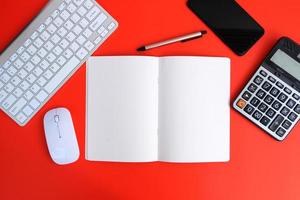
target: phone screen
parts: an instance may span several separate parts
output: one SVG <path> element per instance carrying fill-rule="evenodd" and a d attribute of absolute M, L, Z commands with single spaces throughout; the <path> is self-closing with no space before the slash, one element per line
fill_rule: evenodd
<path fill-rule="evenodd" d="M 187 4 L 190 9 L 202 20 L 230 49 L 240 56 L 244 55 L 262 36 L 264 34 L 264 30 L 248 13 L 233 0 L 189 0 Z"/>

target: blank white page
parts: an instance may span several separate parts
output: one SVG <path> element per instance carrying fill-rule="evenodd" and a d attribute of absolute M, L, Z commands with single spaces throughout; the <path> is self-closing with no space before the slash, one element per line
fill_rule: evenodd
<path fill-rule="evenodd" d="M 159 160 L 170 162 L 208 162 L 229 161 L 230 119 L 230 60 L 226 58 L 200 57 L 163 57 L 160 59 L 159 80 L 159 120 L 158 124 L 159 150 Z"/>
<path fill-rule="evenodd" d="M 91 57 L 87 63 L 87 95 L 86 148 L 86 160 L 103 161 L 138 162 L 157 161 L 157 139 L 158 103 L 158 58 L 152 57 L 143 57 L 122 56 L 118 57 Z"/>

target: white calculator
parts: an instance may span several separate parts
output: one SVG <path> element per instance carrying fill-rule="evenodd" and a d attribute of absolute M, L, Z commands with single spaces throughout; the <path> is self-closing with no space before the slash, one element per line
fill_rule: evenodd
<path fill-rule="evenodd" d="M 233 107 L 239 112 L 276 139 L 281 141 L 287 137 L 299 120 L 300 112 L 300 49 L 299 45 L 290 39 L 283 36 L 273 48 L 256 72 L 241 92 L 233 103 Z"/>

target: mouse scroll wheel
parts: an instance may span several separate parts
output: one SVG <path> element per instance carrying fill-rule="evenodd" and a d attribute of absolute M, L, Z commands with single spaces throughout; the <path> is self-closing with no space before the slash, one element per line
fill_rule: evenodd
<path fill-rule="evenodd" d="M 54 120 L 57 124 L 59 121 L 59 115 L 55 115 L 54 118 Z"/>

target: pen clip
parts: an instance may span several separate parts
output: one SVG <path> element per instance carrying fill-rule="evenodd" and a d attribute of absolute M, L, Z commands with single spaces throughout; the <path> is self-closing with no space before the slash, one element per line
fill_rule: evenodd
<path fill-rule="evenodd" d="M 201 34 L 200 36 L 198 36 L 191 38 L 183 40 L 181 40 L 182 43 L 186 42 L 196 39 L 203 37 L 202 36 Z"/>

